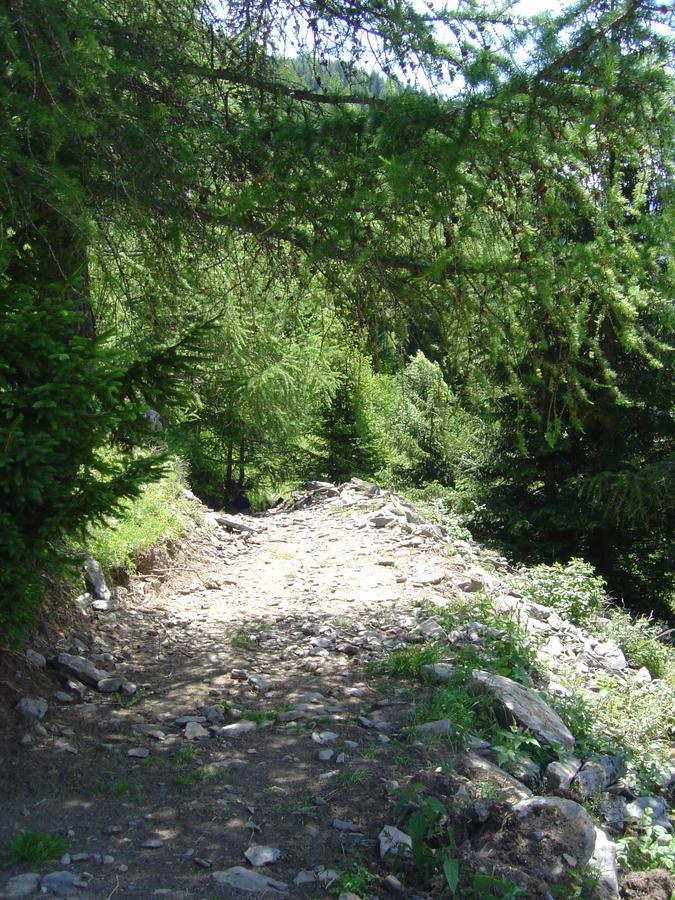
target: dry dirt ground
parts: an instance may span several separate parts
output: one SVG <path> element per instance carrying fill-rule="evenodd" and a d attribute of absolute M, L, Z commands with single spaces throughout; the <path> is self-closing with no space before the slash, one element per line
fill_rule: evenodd
<path fill-rule="evenodd" d="M 278 847 L 281 857 L 263 873 L 288 883 L 291 896 L 321 898 L 335 893 L 319 881 L 302 886 L 293 883 L 300 870 L 348 870 L 360 863 L 376 876 L 389 872 L 378 860 L 376 840 L 382 825 L 395 822 L 388 791 L 449 760 L 448 744 L 415 746 L 383 738 L 357 721 L 377 707 L 409 701 L 404 683 L 379 679 L 366 666 L 413 627 L 421 603 L 456 592 L 448 571 L 462 572 L 461 559 L 449 560 L 444 545 L 391 528 L 374 528 L 368 519 L 382 502 L 355 494 L 318 502 L 300 510 L 247 518 L 256 533 L 243 537 L 220 527 L 196 531 L 161 572 L 134 579 L 114 611 L 79 618 L 76 630 L 56 636 L 44 651 L 77 652 L 140 686 L 132 701 L 90 690 L 83 702 L 59 703 L 52 695 L 60 686 L 48 669 L 28 671 L 24 659 L 5 657 L 3 679 L 48 699 L 47 736 L 24 744 L 7 716 L 0 768 L 0 846 L 20 828 L 70 835 L 71 854 L 90 854 L 88 859 L 71 863 L 67 870 L 92 876 L 88 886 L 72 892 L 81 898 L 184 897 L 215 898 L 245 896 L 214 881 L 213 872 L 247 864 L 243 854 L 252 843 Z M 225 710 L 222 725 L 237 723 L 237 710 L 258 721 L 255 731 L 191 741 L 174 719 L 217 705 Z M 332 826 L 337 818 L 361 827 L 361 835 L 349 834 Z M 8 877 L 31 870 L 24 862 L 0 873 L 0 889 Z M 56 861 L 39 867 L 42 873 L 65 868 Z M 446 575 L 441 583 L 432 584 L 441 564 Z M 374 881 L 371 896 L 388 896 Z M 269 680 L 256 686 L 248 678 L 261 675 Z M 328 761 L 318 757 L 326 749 L 335 751 Z M 149 750 L 145 759 L 128 753 Z M 263 722 L 261 713 L 277 714 Z"/>

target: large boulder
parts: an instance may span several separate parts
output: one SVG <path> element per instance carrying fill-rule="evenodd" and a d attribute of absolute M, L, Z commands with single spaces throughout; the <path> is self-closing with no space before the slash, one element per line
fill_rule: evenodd
<path fill-rule="evenodd" d="M 485 693 L 493 696 L 497 710 L 508 720 L 513 719 L 519 724 L 530 729 L 539 739 L 551 744 L 557 744 L 570 754 L 574 747 L 574 737 L 554 710 L 532 690 L 504 676 L 480 670 L 474 670 L 470 677 L 470 685 L 478 693 Z"/>

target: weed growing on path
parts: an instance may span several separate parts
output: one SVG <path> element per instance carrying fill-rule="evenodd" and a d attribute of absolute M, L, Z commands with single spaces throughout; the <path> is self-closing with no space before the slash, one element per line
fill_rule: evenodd
<path fill-rule="evenodd" d="M 136 801 L 140 800 L 140 790 L 132 778 L 124 778 L 116 781 L 99 781 L 94 790 L 95 796 L 108 797 L 114 797 Z"/>
<path fill-rule="evenodd" d="M 8 864 L 19 863 L 26 863 L 36 866 L 46 861 L 60 857 L 70 849 L 71 842 L 65 838 L 48 833 L 44 833 L 29 829 L 18 833 L 7 841 L 4 848 L 4 856 Z"/>

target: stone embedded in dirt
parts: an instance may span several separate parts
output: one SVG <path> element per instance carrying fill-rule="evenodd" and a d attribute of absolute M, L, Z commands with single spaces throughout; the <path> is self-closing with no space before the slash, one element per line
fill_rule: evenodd
<path fill-rule="evenodd" d="M 443 719 L 425 723 L 415 727 L 418 735 L 424 735 L 441 736 L 445 737 L 449 736 L 453 733 L 454 729 L 453 723 L 447 719 Z"/>
<path fill-rule="evenodd" d="M 38 697 L 23 697 L 16 705 L 15 709 L 22 717 L 31 721 L 38 721 L 45 717 L 48 710 L 48 703 L 44 698 Z"/>
<path fill-rule="evenodd" d="M 34 665 L 39 668 L 44 668 L 46 665 L 46 660 L 44 656 L 40 653 L 30 648 L 25 651 L 26 658 Z"/>
<path fill-rule="evenodd" d="M 451 664 L 443 662 L 436 662 L 438 663 L 425 664 L 420 667 L 420 672 L 423 678 L 432 681 L 440 683 L 446 682 L 450 680 L 455 670 Z"/>
<path fill-rule="evenodd" d="M 162 742 L 167 738 L 164 732 L 155 726 L 148 724 L 131 725 L 131 730 L 134 735 L 142 735 L 150 737 L 158 741 Z"/>
<path fill-rule="evenodd" d="M 54 699 L 61 703 L 65 703 L 69 704 L 74 702 L 75 698 L 71 694 L 58 690 L 54 692 Z"/>
<path fill-rule="evenodd" d="M 339 736 L 337 733 L 332 732 L 328 731 L 322 732 L 312 732 L 312 739 L 315 743 L 322 744 L 331 743 L 337 741 Z"/>
<path fill-rule="evenodd" d="M 564 760 L 551 762 L 546 768 L 544 776 L 544 782 L 547 790 L 551 793 L 555 793 L 562 790 L 567 791 L 570 787 L 572 781 L 579 771 L 582 765 L 582 761 L 574 757 L 570 757 Z"/>
<path fill-rule="evenodd" d="M 207 722 L 206 717 L 201 715 L 187 715 L 176 718 L 173 723 L 180 726 L 185 725 L 192 723 L 196 723 L 203 724 Z"/>
<path fill-rule="evenodd" d="M 402 894 L 404 889 L 402 883 L 394 875 L 388 874 L 382 881 L 382 887 L 390 893 L 395 894 Z"/>
<path fill-rule="evenodd" d="M 226 737 L 237 737 L 248 733 L 254 731 L 257 727 L 255 722 L 248 720 L 241 720 L 239 721 L 225 726 L 220 729 L 220 734 Z"/>
<path fill-rule="evenodd" d="M 224 721 L 224 713 L 222 707 L 219 705 L 214 705 L 204 709 L 204 714 L 207 720 L 212 723 L 216 723 Z"/>
<path fill-rule="evenodd" d="M 339 831 L 347 833 L 358 833 L 363 834 L 364 832 L 362 826 L 335 818 L 332 823 L 333 828 Z"/>
<path fill-rule="evenodd" d="M 636 824 L 640 822 L 643 816 L 647 813 L 652 825 L 660 826 L 669 831 L 673 829 L 669 818 L 668 811 L 668 805 L 664 798 L 655 796 L 643 795 L 627 805 L 625 812 L 626 821 L 632 824 Z"/>
<path fill-rule="evenodd" d="M 78 699 L 82 701 L 86 698 L 88 691 L 87 687 L 79 681 L 72 679 L 67 679 L 64 686 L 70 691 L 75 694 Z"/>
<path fill-rule="evenodd" d="M 470 684 L 478 693 L 490 693 L 494 698 L 498 709 L 505 713 L 507 718 L 513 718 L 521 725 L 528 728 L 539 738 L 549 743 L 561 745 L 567 752 L 571 752 L 574 746 L 574 737 L 557 714 L 535 692 L 504 676 L 475 669 L 470 676 Z"/>
<path fill-rule="evenodd" d="M 599 876 L 598 892 L 602 900 L 614 900 L 619 897 L 617 854 L 616 844 L 608 838 L 607 834 L 602 829 L 595 827 L 596 838 L 594 850 L 590 860 L 591 865 L 597 872 Z"/>
<path fill-rule="evenodd" d="M 255 867 L 260 867 L 274 863 L 280 858 L 281 854 L 279 849 L 272 846 L 252 844 L 244 853 L 245 857 L 250 864 Z"/>
<path fill-rule="evenodd" d="M 123 680 L 121 686 L 121 693 L 127 697 L 131 697 L 137 692 L 138 688 L 136 684 L 127 680 Z"/>
<path fill-rule="evenodd" d="M 626 813 L 627 802 L 625 798 L 621 796 L 614 796 L 607 792 L 601 795 L 601 799 L 597 801 L 597 810 L 604 823 L 604 827 L 608 830 L 617 833 L 622 834 L 624 830 Z"/>
<path fill-rule="evenodd" d="M 522 783 L 505 771 L 477 754 L 467 751 L 458 756 L 456 764 L 459 773 L 465 775 L 475 781 L 486 783 L 499 799 L 512 803 L 518 802 L 532 797 L 532 792 Z"/>
<path fill-rule="evenodd" d="M 100 681 L 109 677 L 107 672 L 99 669 L 90 661 L 81 656 L 77 656 L 66 653 L 59 653 L 54 661 L 54 665 L 67 674 L 75 677 L 86 684 L 96 687 Z"/>
<path fill-rule="evenodd" d="M 210 869 L 213 865 L 212 861 L 205 858 L 199 857 L 194 857 L 193 862 L 199 867 L 205 869 Z"/>
<path fill-rule="evenodd" d="M 266 892 L 281 894 L 287 894 L 288 884 L 253 871 L 240 866 L 236 866 L 225 870 L 213 872 L 212 877 L 217 883 L 245 892 L 262 894 Z"/>
<path fill-rule="evenodd" d="M 443 629 L 436 619 L 431 617 L 419 624 L 419 631 L 426 637 L 432 639 L 444 639 L 446 635 Z"/>
<path fill-rule="evenodd" d="M 9 879 L 2 889 L 0 896 L 4 898 L 20 898 L 32 896 L 37 891 L 40 880 L 40 875 L 35 873 L 24 873 Z"/>
<path fill-rule="evenodd" d="M 148 839 L 142 843 L 141 846 L 142 849 L 160 849 L 163 845 L 163 841 L 158 839 Z"/>
<path fill-rule="evenodd" d="M 248 676 L 248 682 L 262 694 L 265 694 L 269 692 L 273 686 L 271 679 L 264 675 L 259 674 L 257 675 Z"/>
<path fill-rule="evenodd" d="M 624 765 L 619 758 L 604 754 L 584 763 L 572 783 L 572 788 L 580 797 L 585 798 L 593 797 L 612 784 L 626 771 Z"/>
<path fill-rule="evenodd" d="M 384 528 L 396 521 L 397 517 L 390 513 L 380 512 L 370 518 L 370 522 L 376 529 Z"/>
<path fill-rule="evenodd" d="M 204 740 L 210 737 L 209 733 L 199 722 L 191 722 L 186 725 L 184 733 L 187 740 Z"/>
<path fill-rule="evenodd" d="M 385 825 L 378 836 L 379 844 L 379 854 L 381 859 L 391 856 L 397 856 L 399 853 L 408 854 L 412 851 L 412 841 L 411 837 L 396 827 L 391 825 Z"/>
<path fill-rule="evenodd" d="M 123 680 L 121 677 L 106 677 L 99 681 L 96 686 L 98 691 L 102 693 L 115 693 L 121 689 Z"/>
<path fill-rule="evenodd" d="M 318 752 L 318 760 L 325 762 L 330 761 L 334 755 L 334 751 L 329 749 L 325 749 Z"/>
<path fill-rule="evenodd" d="M 127 751 L 127 757 L 146 759 L 150 753 L 149 749 L 140 747 L 141 748 L 132 748 Z"/>
<path fill-rule="evenodd" d="M 60 897 L 68 897 L 76 887 L 86 887 L 88 883 L 88 879 L 79 876 L 73 873 L 66 871 L 55 871 L 42 877 L 40 884 L 40 893 L 50 893 Z"/>
<path fill-rule="evenodd" d="M 350 891 L 348 892 L 341 892 L 338 896 L 338 900 L 363 900 L 360 896 Z"/>
<path fill-rule="evenodd" d="M 233 668 L 230 672 L 230 677 L 235 680 L 244 681 L 248 680 L 248 672 L 244 669 Z"/>

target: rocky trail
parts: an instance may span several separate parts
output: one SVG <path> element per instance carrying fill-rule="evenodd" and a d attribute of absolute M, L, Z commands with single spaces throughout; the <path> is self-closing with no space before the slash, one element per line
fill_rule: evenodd
<path fill-rule="evenodd" d="M 498 614 L 515 618 L 537 640 L 539 658 L 547 663 L 548 690 L 555 692 L 557 667 L 571 667 L 584 676 L 634 677 L 616 644 L 594 640 L 547 609 L 528 603 L 508 589 L 506 561 L 465 541 L 453 541 L 394 496 L 358 480 L 338 488 L 313 483 L 291 503 L 260 516 L 206 514 L 206 523 L 184 540 L 173 557 L 109 595 L 102 586 L 97 600 L 81 599 L 79 618 L 51 643 L 15 660 L 16 711 L 7 719 L 0 771 L 0 845 L 22 828 L 66 836 L 70 846 L 61 859 L 32 870 L 17 862 L 0 875 L 1 897 L 51 895 L 106 900 L 138 897 L 199 898 L 291 896 L 313 898 L 336 896 L 341 873 L 361 871 L 368 889 L 342 897 L 442 897 L 442 881 L 416 879 L 409 860 L 411 840 L 398 813 L 405 790 L 440 798 L 461 838 L 458 854 L 461 867 L 485 868 L 522 886 L 521 897 L 573 896 L 561 890 L 566 870 L 594 861 L 600 873 L 597 897 L 619 896 L 610 825 L 646 803 L 623 788 L 618 760 L 576 758 L 573 737 L 537 692 L 477 668 L 467 682 L 467 691 L 488 696 L 522 726 L 568 753 L 543 771 L 533 762 L 513 776 L 497 766 L 488 743 L 472 737 L 467 752 L 455 753 L 446 738 L 454 724 L 445 718 L 409 727 L 421 695 L 451 670 L 454 646 L 469 643 L 480 649 L 487 626 L 471 619 L 449 634 L 429 608 L 468 607 L 480 593 Z M 397 648 L 422 647 L 429 639 L 447 645 L 447 659 L 427 666 L 427 684 L 417 685 L 380 675 L 375 664 Z M 575 799 L 599 796 L 609 821 L 595 821 Z M 667 897 L 667 887 L 656 882 L 625 897 Z"/>

